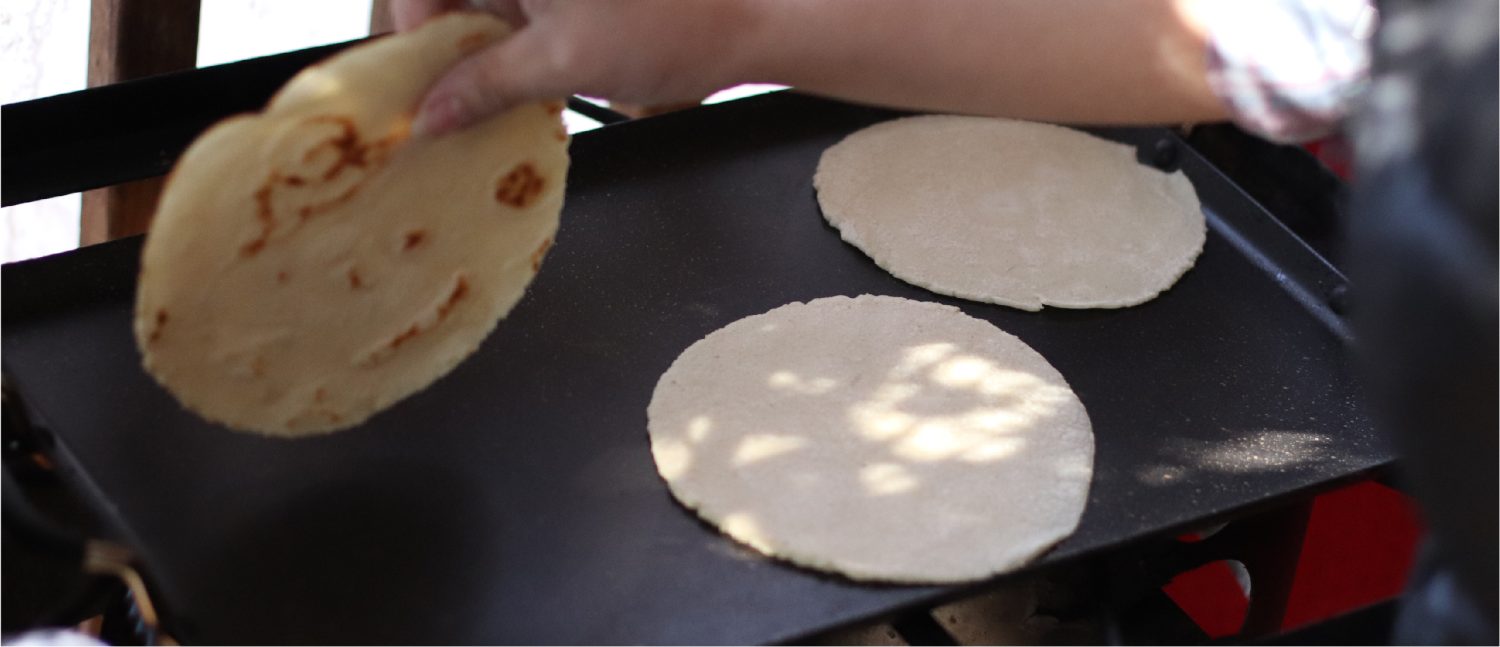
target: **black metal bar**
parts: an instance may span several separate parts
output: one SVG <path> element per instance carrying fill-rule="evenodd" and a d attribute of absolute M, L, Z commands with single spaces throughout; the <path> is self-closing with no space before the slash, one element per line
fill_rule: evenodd
<path fill-rule="evenodd" d="M 1243 560 L 1251 578 L 1250 604 L 1240 633 L 1242 637 L 1251 638 L 1272 635 L 1280 631 L 1290 597 L 1314 501 L 1308 500 L 1287 507 L 1261 521 L 1261 540 L 1247 545 L 1247 554 Z"/>
<path fill-rule="evenodd" d="M 608 125 L 630 120 L 629 116 L 574 96 L 567 100 L 568 109 L 600 122 L 604 125 Z"/>
<path fill-rule="evenodd" d="M 3 473 L 3 508 L 3 519 L 7 534 L 24 543 L 29 549 L 61 560 L 82 561 L 85 540 L 59 527 L 33 508 L 22 493 L 21 486 L 14 481 L 9 470 L 5 469 Z"/>
<path fill-rule="evenodd" d="M 1172 599 L 1159 589 L 1151 589 L 1143 593 L 1140 598 L 1126 608 L 1110 608 L 1105 618 L 1105 643 L 1110 645 L 1189 644 L 1204 644 L 1210 639 Z"/>
<path fill-rule="evenodd" d="M 0 205 L 7 206 L 163 174 L 192 140 L 214 123 L 227 116 L 260 109 L 285 82 L 302 69 L 367 38 L 222 65 L 153 77 L 1 106 L 0 162 L 6 170 L 0 186 Z"/>
<path fill-rule="evenodd" d="M 261 109 L 280 87 L 301 70 L 367 38 L 216 66 L 169 74 L 2 106 L 3 137 L 0 141 L 0 163 L 7 169 L 0 187 L 0 205 L 8 206 L 164 174 L 193 139 L 219 120 L 232 115 Z M 567 108 L 608 125 L 630 119 L 625 115 L 572 96 Z"/>
<path fill-rule="evenodd" d="M 1379 645 L 1392 644 L 1394 625 L 1402 598 L 1393 598 L 1339 616 L 1315 623 L 1263 640 L 1258 644 L 1277 645 Z"/>
<path fill-rule="evenodd" d="M 1275 144 L 1228 124 L 1195 127 L 1185 140 L 1221 170 L 1252 197 L 1263 205 L 1311 247 L 1336 267 L 1342 268 L 1344 243 L 1340 224 L 1346 210 L 1347 188 L 1344 182 L 1310 153 L 1298 146 Z"/>

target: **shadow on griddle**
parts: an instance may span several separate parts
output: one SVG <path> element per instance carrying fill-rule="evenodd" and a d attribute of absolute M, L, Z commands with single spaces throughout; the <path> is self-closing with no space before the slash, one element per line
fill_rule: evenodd
<path fill-rule="evenodd" d="M 212 572 L 191 573 L 184 578 L 193 617 L 184 619 L 181 637 L 189 641 L 252 644 L 425 644 L 457 630 L 454 621 L 474 615 L 466 610 L 495 569 L 483 559 L 490 555 L 470 525 L 479 514 L 472 502 L 473 484 L 431 464 L 386 464 L 360 478 L 322 483 L 290 500 L 272 514 L 252 515 L 256 524 L 241 528 L 223 546 Z"/>

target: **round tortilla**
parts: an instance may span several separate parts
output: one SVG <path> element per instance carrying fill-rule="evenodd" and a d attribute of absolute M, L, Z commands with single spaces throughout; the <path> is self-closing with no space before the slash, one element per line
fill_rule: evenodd
<path fill-rule="evenodd" d="M 934 115 L 887 121 L 854 133 L 823 153 L 814 180 L 822 213 L 843 237 L 897 278 L 937 293 L 1035 311 L 1045 305 L 1070 308 L 1122 308 L 1148 301 L 1175 283 L 1193 264 L 1204 246 L 1205 220 L 1192 185 L 1180 171 L 1168 174 L 1136 162 L 1135 149 L 1060 126 L 992 118 Z"/>
<path fill-rule="evenodd" d="M 347 428 L 430 384 L 467 357 L 520 298 L 539 267 L 558 226 L 568 161 L 561 103 L 524 105 L 462 132 L 435 138 L 410 138 L 411 119 L 426 88 L 459 57 L 508 36 L 506 24 L 483 14 L 453 14 L 434 19 L 420 29 L 353 48 L 292 78 L 262 113 L 226 119 L 196 140 L 178 162 L 162 197 L 144 248 L 134 328 L 146 369 L 187 408 L 230 427 L 274 435 L 305 435 Z"/>
<path fill-rule="evenodd" d="M 1018 339 L 951 306 L 867 294 L 794 303 L 732 323 L 687 348 L 660 378 L 648 409 L 648 427 L 655 464 L 676 498 L 727 534 L 770 556 L 863 580 L 924 583 L 968 581 L 1017 568 L 1073 532 L 1084 509 L 1092 473 L 1093 437 L 1087 413 L 1060 374 L 1041 356 Z"/>

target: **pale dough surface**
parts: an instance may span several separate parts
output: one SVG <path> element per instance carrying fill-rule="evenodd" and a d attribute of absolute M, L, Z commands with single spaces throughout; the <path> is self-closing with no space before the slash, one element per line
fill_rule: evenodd
<path fill-rule="evenodd" d="M 1022 341 L 951 306 L 867 294 L 794 303 L 731 323 L 687 348 L 660 378 L 648 409 L 648 428 L 657 468 L 678 500 L 732 537 L 768 555 L 858 579 L 918 583 L 974 580 L 1019 567 L 1073 532 L 1085 508 L 1092 472 L 1094 443 L 1088 414 L 1059 372 Z"/>
<path fill-rule="evenodd" d="M 432 138 L 410 137 L 411 118 L 426 88 L 458 58 L 507 36 L 507 25 L 482 14 L 452 14 L 435 19 L 414 31 L 361 45 L 300 73 L 283 88 L 262 113 L 231 118 L 210 129 L 185 152 L 170 177 L 143 251 L 134 329 L 146 369 L 187 408 L 230 427 L 275 435 L 312 435 L 354 425 L 443 376 L 472 352 L 519 299 L 536 272 L 559 224 L 568 157 L 560 103 L 524 105 L 455 135 Z"/>
<path fill-rule="evenodd" d="M 1180 171 L 1168 174 L 1136 162 L 1133 148 L 1063 127 L 1021 121 L 962 116 L 930 115 L 886 121 L 854 133 L 824 152 L 813 180 L 824 217 L 850 242 L 899 279 L 938 293 L 1036 311 L 1044 305 L 1071 308 L 1129 307 L 1149 300 L 1168 288 L 1194 264 L 1205 240 L 1205 221 L 1193 186 Z"/>

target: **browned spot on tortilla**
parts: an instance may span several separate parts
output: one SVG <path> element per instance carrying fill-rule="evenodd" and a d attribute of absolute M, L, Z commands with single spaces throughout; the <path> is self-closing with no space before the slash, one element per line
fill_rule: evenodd
<path fill-rule="evenodd" d="M 460 38 L 457 43 L 457 47 L 460 53 L 467 54 L 474 52 L 486 45 L 490 40 L 488 36 L 481 32 L 475 32 L 466 35 Z"/>
<path fill-rule="evenodd" d="M 369 146 L 362 144 L 357 127 L 351 118 L 334 115 L 323 115 L 307 120 L 307 124 L 331 123 L 337 126 L 339 130 L 338 134 L 324 139 L 306 150 L 303 154 L 302 163 L 311 163 L 326 150 L 331 150 L 334 154 L 332 161 L 320 176 L 324 182 L 338 177 L 347 166 L 364 167 L 367 161 L 366 156 Z"/>
<path fill-rule="evenodd" d="M 251 366 L 250 366 L 252 375 L 257 378 L 264 376 L 266 371 L 265 360 L 264 356 L 256 356 L 251 362 Z"/>
<path fill-rule="evenodd" d="M 320 200 L 305 200 L 300 204 L 293 203 L 290 208 L 304 221 L 346 203 L 360 191 L 371 172 L 385 163 L 393 150 L 410 136 L 410 118 L 400 120 L 386 136 L 371 142 L 364 142 L 352 118 L 335 115 L 322 115 L 306 120 L 304 125 L 334 124 L 338 132 L 324 138 L 304 151 L 300 163 L 313 164 L 323 157 L 329 157 L 328 165 L 320 169 L 311 169 L 311 175 L 289 173 L 279 169 L 272 171 L 254 195 L 261 228 L 260 234 L 240 248 L 242 255 L 247 257 L 256 255 L 265 248 L 277 225 L 275 198 L 278 191 L 312 189 L 333 182 L 350 169 L 357 169 L 361 174 L 335 196 Z"/>
<path fill-rule="evenodd" d="M 555 100 L 546 102 L 543 104 L 548 114 L 555 115 L 561 114 L 565 107 L 565 102 Z"/>
<path fill-rule="evenodd" d="M 314 402 L 320 403 L 326 401 L 327 397 L 326 389 L 320 387 L 316 389 L 314 396 Z"/>
<path fill-rule="evenodd" d="M 553 244 L 553 239 L 548 236 L 531 255 L 531 266 L 534 273 L 539 272 L 540 266 L 547 252 Z"/>
<path fill-rule="evenodd" d="M 403 239 L 403 251 L 409 251 L 422 244 L 427 236 L 425 230 L 413 230 L 405 233 Z"/>
<path fill-rule="evenodd" d="M 168 322 L 168 314 L 166 310 L 162 309 L 158 309 L 155 316 L 155 323 L 153 329 L 148 335 L 148 342 L 154 343 L 160 339 L 163 327 Z"/>
<path fill-rule="evenodd" d="M 406 342 L 421 334 L 422 330 L 418 325 L 414 324 L 406 330 L 394 337 L 388 344 L 389 349 L 396 349 Z"/>
<path fill-rule="evenodd" d="M 564 129 L 559 129 L 554 131 L 554 135 L 557 140 L 565 142 L 569 140 L 569 133 Z"/>
<path fill-rule="evenodd" d="M 461 274 L 456 277 L 452 289 L 444 300 L 436 306 L 429 321 L 426 316 L 411 324 L 384 344 L 361 359 L 358 364 L 368 367 L 377 364 L 386 359 L 398 348 L 422 334 L 442 324 L 454 310 L 461 300 L 465 298 L 469 289 L 467 278 Z"/>
<path fill-rule="evenodd" d="M 544 188 L 545 180 L 537 171 L 534 165 L 529 162 L 522 162 L 515 167 L 499 181 L 495 196 L 497 201 L 516 208 L 524 208 L 534 203 Z"/>
<path fill-rule="evenodd" d="M 264 227 L 268 228 L 274 225 L 274 210 L 271 201 L 275 183 L 279 178 L 274 172 L 257 190 L 254 196 L 257 204 L 257 218 Z"/>
<path fill-rule="evenodd" d="M 276 276 L 278 284 L 284 284 L 288 282 L 289 278 L 289 274 L 285 271 L 279 271 Z"/>
<path fill-rule="evenodd" d="M 263 238 L 257 238 L 243 246 L 241 252 L 243 256 L 251 257 L 257 254 L 266 246 L 266 240 Z"/>
<path fill-rule="evenodd" d="M 280 179 L 278 174 L 273 172 L 254 194 L 257 207 L 256 217 L 261 230 L 258 236 L 241 247 L 241 256 L 251 257 L 257 254 L 265 247 L 268 240 L 275 228 L 275 216 L 272 201 L 272 197 L 275 185 Z"/>
<path fill-rule="evenodd" d="M 446 318 L 458 301 L 465 297 L 468 290 L 468 284 L 466 278 L 460 275 L 457 279 L 453 289 L 449 296 L 444 303 L 440 305 L 437 311 L 438 319 L 434 326 Z"/>
<path fill-rule="evenodd" d="M 346 116 L 326 115 L 310 119 L 307 124 L 330 123 L 339 126 L 339 133 L 320 142 L 305 152 L 303 161 L 309 163 L 325 150 L 331 150 L 337 155 L 323 174 L 323 180 L 331 180 L 343 173 L 346 168 L 369 168 L 383 163 L 391 150 L 410 137 L 411 118 L 407 116 L 398 119 L 392 130 L 383 137 L 367 142 L 362 137 L 354 121 Z"/>
<path fill-rule="evenodd" d="M 349 284 L 352 289 L 360 289 L 363 285 L 363 281 L 361 276 L 355 268 L 349 268 L 347 275 Z"/>

